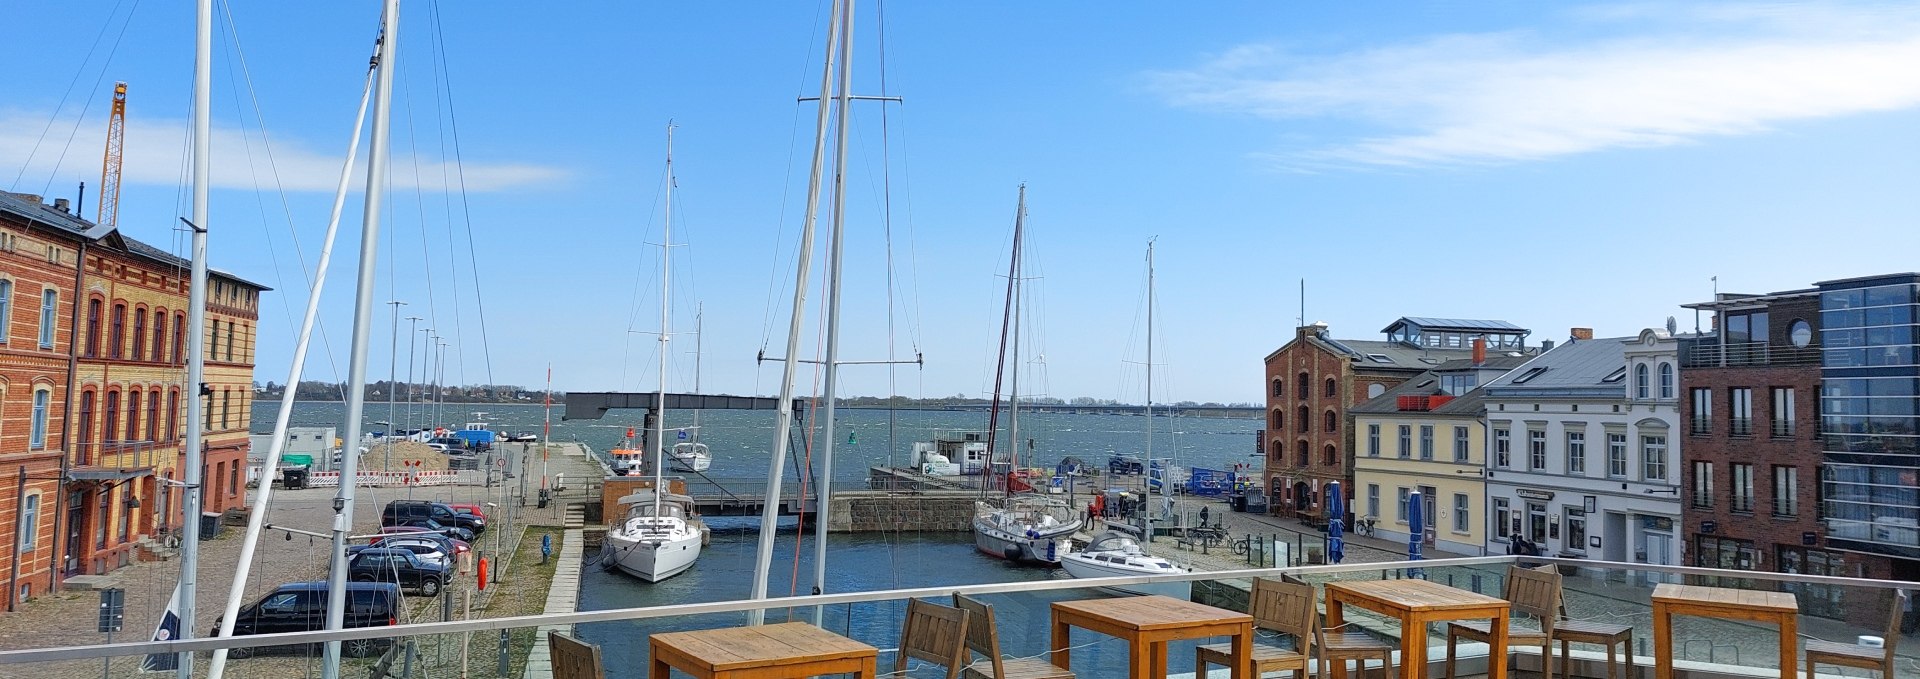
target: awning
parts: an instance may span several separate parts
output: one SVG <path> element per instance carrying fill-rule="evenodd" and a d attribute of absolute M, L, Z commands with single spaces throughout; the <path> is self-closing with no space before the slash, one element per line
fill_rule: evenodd
<path fill-rule="evenodd" d="M 68 481 L 94 481 L 115 482 L 152 475 L 154 468 L 148 467 L 131 469 L 81 468 L 70 469 L 67 473 Z"/>

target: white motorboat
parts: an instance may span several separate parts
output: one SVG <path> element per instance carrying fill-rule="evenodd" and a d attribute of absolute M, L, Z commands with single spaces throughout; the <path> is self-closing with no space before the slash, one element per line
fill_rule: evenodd
<path fill-rule="evenodd" d="M 1048 496 L 1023 494 L 1007 497 L 1006 507 L 995 507 L 985 502 L 977 503 L 973 524 L 977 549 L 991 556 L 1021 563 L 1050 566 L 1060 565 L 1060 557 L 1071 547 L 1071 537 L 1081 526 L 1082 518 L 1063 501 Z"/>
<path fill-rule="evenodd" d="M 708 529 L 695 515 L 692 497 L 670 494 L 656 498 L 653 490 L 649 489 L 619 499 L 619 503 L 628 508 L 625 517 L 610 527 L 603 543 L 602 563 L 648 582 L 657 582 L 681 573 L 691 567 L 699 557 Z"/>
<path fill-rule="evenodd" d="M 1070 552 L 1061 557 L 1060 564 L 1066 572 L 1076 578 L 1093 578 L 1184 574 L 1191 571 L 1165 559 L 1148 554 L 1134 537 L 1126 534 L 1108 531 L 1096 536 L 1084 549 Z M 1115 590 L 1138 594 L 1167 596 L 1184 600 L 1191 596 L 1191 583 L 1187 581 L 1111 586 Z"/>
<path fill-rule="evenodd" d="M 673 468 L 681 471 L 704 472 L 710 468 L 712 459 L 706 444 L 694 442 L 675 443 L 667 454 Z"/>

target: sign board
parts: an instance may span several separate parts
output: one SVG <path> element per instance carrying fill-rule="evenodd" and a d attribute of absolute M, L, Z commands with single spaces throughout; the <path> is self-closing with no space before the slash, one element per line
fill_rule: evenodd
<path fill-rule="evenodd" d="M 1801 537 L 1803 546 L 1818 546 L 1818 536 L 1816 532 L 1803 532 Z"/>
<path fill-rule="evenodd" d="M 1548 491 L 1532 489 L 1518 489 L 1516 492 L 1518 496 L 1524 499 L 1548 501 L 1553 499 L 1554 495 L 1553 491 Z"/>
<path fill-rule="evenodd" d="M 1717 521 L 1701 521 L 1700 533 L 1705 534 L 1715 534 L 1717 531 Z"/>
<path fill-rule="evenodd" d="M 120 631 L 124 620 L 124 590 L 119 588 L 108 588 L 100 591 L 100 600 L 97 624 L 97 631 L 101 633 L 108 633 Z"/>
<path fill-rule="evenodd" d="M 568 636 L 556 632 L 548 635 L 553 679 L 605 679 L 599 646 L 581 642 Z"/>

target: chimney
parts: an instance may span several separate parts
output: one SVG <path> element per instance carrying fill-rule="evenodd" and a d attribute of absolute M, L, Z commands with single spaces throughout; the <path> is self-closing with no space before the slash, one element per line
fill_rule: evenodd
<path fill-rule="evenodd" d="M 1570 329 L 1570 338 L 1574 340 L 1589 340 L 1593 339 L 1593 332 L 1592 328 L 1575 327 Z"/>
<path fill-rule="evenodd" d="M 70 201 L 66 198 L 55 198 L 53 205 L 53 209 L 63 213 L 70 213 Z"/>
<path fill-rule="evenodd" d="M 1545 353 L 1552 350 L 1555 346 L 1555 342 L 1552 340 L 1543 340 L 1540 345 L 1540 352 Z"/>
<path fill-rule="evenodd" d="M 1484 365 L 1486 361 L 1486 340 L 1484 336 L 1475 336 L 1472 342 L 1472 353 L 1473 365 L 1477 366 Z"/>

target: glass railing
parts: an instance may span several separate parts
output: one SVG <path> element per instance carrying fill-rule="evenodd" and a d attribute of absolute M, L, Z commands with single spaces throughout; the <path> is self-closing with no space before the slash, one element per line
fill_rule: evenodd
<path fill-rule="evenodd" d="M 765 610 L 767 622 L 814 621 L 827 630 L 875 648 L 883 677 L 895 667 L 907 600 L 916 597 L 947 605 L 958 592 L 992 605 L 1002 656 L 1048 658 L 1053 650 L 1050 603 L 1122 596 L 1115 588 L 1189 589 L 1191 601 L 1233 611 L 1246 611 L 1252 579 L 1291 576 L 1313 585 L 1324 608 L 1329 585 L 1415 579 L 1493 597 L 1505 597 L 1507 569 L 1515 562 L 1559 572 L 1565 620 L 1618 625 L 1630 630 L 1633 665 L 1648 669 L 1662 652 L 1688 677 L 1778 676 L 1781 655 L 1779 630 L 1768 623 L 1683 616 L 1674 618 L 1669 645 L 1656 642 L 1652 599 L 1655 587 L 1665 582 L 1791 593 L 1799 605 L 1797 648 L 1816 640 L 1852 645 L 1873 636 L 1894 647 L 1894 677 L 1920 677 L 1920 640 L 1910 639 L 1913 615 L 1891 609 L 1897 582 L 1534 557 L 1493 557 L 1239 570 L 1168 576 L 1078 580 L 1062 577 L 1036 581 L 942 586 L 744 601 L 740 600 L 465 620 L 460 607 L 443 604 L 468 595 L 461 586 L 435 597 L 407 595 L 397 617 L 401 623 L 334 632 L 301 632 L 183 641 L 86 645 L 0 650 L 0 677 L 141 677 L 141 666 L 161 654 L 196 651 L 195 676 L 205 676 L 212 649 L 233 649 L 224 676 L 243 679 L 319 676 L 323 657 L 317 642 L 341 640 L 347 655 L 339 676 L 426 679 L 465 677 L 550 677 L 548 634 L 559 633 L 599 646 L 601 662 L 609 679 L 641 679 L 649 671 L 649 638 L 658 633 L 744 626 L 750 611 Z M 1130 650 L 1124 640 L 1076 629 L 1064 645 L 1079 676 L 1125 676 Z M 1403 633 L 1398 620 L 1348 603 L 1343 628 L 1397 646 Z M 1576 645 L 1569 654 L 1570 668 L 1555 667 L 1561 676 L 1604 677 L 1606 656 L 1601 647 Z M 1427 631 L 1428 676 L 1441 676 L 1448 648 L 1446 623 L 1435 623 Z M 1456 649 L 1462 676 L 1482 676 L 1488 671 L 1487 645 L 1463 641 Z M 1166 657 L 1173 676 L 1188 676 L 1195 663 L 1195 641 L 1173 642 Z M 1512 646 L 1511 668 L 1527 673 L 1540 670 L 1540 649 Z M 924 660 L 911 660 L 905 677 L 945 676 Z M 1278 634 L 1256 633 L 1255 644 L 1287 644 Z M 1515 620 L 1514 629 L 1536 629 L 1534 621 Z M 1226 677 L 1226 668 L 1214 665 L 1208 677 Z M 1823 666 L 1821 676 L 1842 676 L 1838 670 Z"/>

